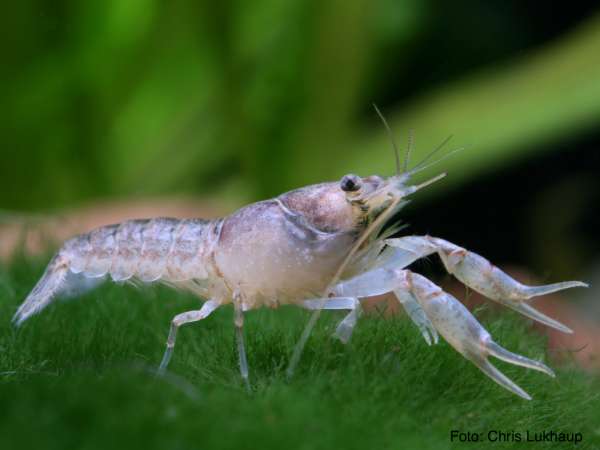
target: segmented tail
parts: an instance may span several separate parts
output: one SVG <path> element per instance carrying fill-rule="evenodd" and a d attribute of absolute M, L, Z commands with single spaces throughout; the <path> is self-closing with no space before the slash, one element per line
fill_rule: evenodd
<path fill-rule="evenodd" d="M 13 318 L 13 323 L 17 326 L 19 326 L 34 314 L 38 313 L 51 303 L 53 299 L 63 286 L 69 270 L 68 263 L 63 255 L 57 254 L 49 263 L 42 277 L 18 309 Z"/>

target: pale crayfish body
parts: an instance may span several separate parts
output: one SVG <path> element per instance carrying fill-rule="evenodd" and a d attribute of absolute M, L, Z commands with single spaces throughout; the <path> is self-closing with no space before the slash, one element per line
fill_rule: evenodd
<path fill-rule="evenodd" d="M 161 282 L 196 293 L 204 302 L 200 309 L 182 313 L 173 318 L 165 352 L 159 371 L 164 371 L 172 355 L 178 328 L 184 324 L 204 319 L 220 306 L 233 303 L 242 378 L 247 382 L 248 374 L 242 329 L 244 312 L 264 306 L 275 307 L 281 304 L 294 304 L 310 310 L 335 309 L 350 311 L 336 329 L 336 336 L 347 342 L 361 312 L 361 299 L 392 292 L 429 344 L 438 342 L 438 332 L 458 351 L 499 384 L 525 399 L 530 396 L 487 361 L 489 356 L 553 375 L 552 370 L 542 363 L 510 352 L 499 346 L 465 306 L 425 277 L 406 269 L 412 262 L 432 254 L 438 254 L 446 270 L 471 289 L 532 319 L 569 334 L 570 329 L 533 308 L 529 302 L 532 297 L 587 284 L 575 281 L 534 287 L 521 284 L 480 256 L 442 239 L 428 236 L 391 237 L 399 228 L 383 226 L 404 203 L 404 199 L 439 177 L 418 186 L 408 185 L 412 170 L 388 178 L 345 175 L 341 181 L 314 185 L 286 193 L 274 199 L 252 204 L 224 218 L 211 221 L 167 219 L 135 220 L 100 228 L 66 242 L 49 264 L 43 276 L 15 314 L 14 321 L 19 325 L 46 306 L 56 297 L 82 280 L 100 280 L 110 277 L 115 281 Z M 292 368 L 298 360 L 292 357 Z"/>

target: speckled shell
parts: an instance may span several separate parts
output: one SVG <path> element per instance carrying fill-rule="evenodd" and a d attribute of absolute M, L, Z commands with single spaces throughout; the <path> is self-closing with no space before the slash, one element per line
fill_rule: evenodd
<path fill-rule="evenodd" d="M 60 252 L 69 262 L 70 271 L 92 279 L 109 276 L 115 281 L 138 280 L 144 282 L 160 281 L 192 290 L 200 295 L 228 303 L 237 292 L 248 310 L 263 305 L 276 306 L 282 303 L 298 302 L 323 291 L 362 230 L 360 209 L 350 203 L 337 183 L 323 183 L 288 192 L 274 199 L 252 204 L 222 219 L 207 221 L 196 219 L 183 220 L 166 218 L 127 221 L 120 224 L 102 227 L 68 241 Z"/>
<path fill-rule="evenodd" d="M 252 204 L 236 212 L 224 220 L 219 241 L 215 251 L 215 261 L 222 275 L 231 287 L 242 293 L 242 301 L 247 309 L 263 305 L 274 306 L 284 303 L 299 302 L 308 297 L 318 295 L 326 286 L 354 243 L 360 231 L 355 210 L 349 203 L 337 183 L 325 183 L 290 192 L 272 200 Z"/>
<path fill-rule="evenodd" d="M 211 231 L 221 222 L 212 222 L 195 219 L 182 220 L 167 218 L 158 218 L 147 220 L 130 220 L 117 225 L 111 225 L 99 228 L 87 234 L 76 237 L 67 242 L 61 251 L 70 261 L 71 272 L 83 274 L 88 277 L 101 277 L 109 274 L 114 281 L 125 281 L 134 277 L 144 282 L 161 280 L 176 282 L 192 279 L 205 279 L 209 277 L 209 254 L 217 236 Z"/>

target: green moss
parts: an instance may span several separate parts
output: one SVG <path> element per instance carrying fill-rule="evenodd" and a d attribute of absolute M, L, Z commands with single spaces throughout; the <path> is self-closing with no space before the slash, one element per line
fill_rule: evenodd
<path fill-rule="evenodd" d="M 246 334 L 253 392 L 248 395 L 238 376 L 231 311 L 226 307 L 198 325 L 189 325 L 181 330 L 168 378 L 157 378 L 152 374 L 161 357 L 170 318 L 178 312 L 194 308 L 197 300 L 163 288 L 141 289 L 109 285 L 72 302 L 58 302 L 16 331 L 8 320 L 41 271 L 39 266 L 20 263 L 0 274 L 0 313 L 4 320 L 0 330 L 0 406 L 0 448 L 89 449 L 149 448 L 166 449 L 198 448 L 311 449 L 481 448 L 486 445 L 450 443 L 451 429 L 487 434 L 490 430 L 529 432 L 553 430 L 583 433 L 582 449 L 600 446 L 599 382 L 571 368 L 558 368 L 556 379 L 499 362 L 498 366 L 535 398 L 529 403 L 500 388 L 444 343 L 428 348 L 413 325 L 402 318 L 387 320 L 372 316 L 362 319 L 350 345 L 344 346 L 329 337 L 341 314 L 326 312 L 310 340 L 295 378 L 288 384 L 284 374 L 288 358 L 307 318 L 307 312 L 292 308 L 251 312 L 247 316 Z M 512 350 L 536 358 L 544 358 L 544 341 L 526 331 L 527 322 L 508 313 L 499 316 L 485 315 L 483 322 L 501 344 Z M 521 448 L 527 445 L 520 442 L 489 445 L 493 448 Z M 551 443 L 547 448 L 571 448 L 571 444 Z"/>

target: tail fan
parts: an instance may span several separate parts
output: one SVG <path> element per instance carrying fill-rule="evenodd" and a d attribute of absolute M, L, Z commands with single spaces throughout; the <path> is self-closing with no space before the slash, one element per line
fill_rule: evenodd
<path fill-rule="evenodd" d="M 55 296 L 62 288 L 69 271 L 68 264 L 64 257 L 59 254 L 52 259 L 42 277 L 18 309 L 13 318 L 13 323 L 18 327 L 31 316 L 38 313 L 51 303 Z"/>

